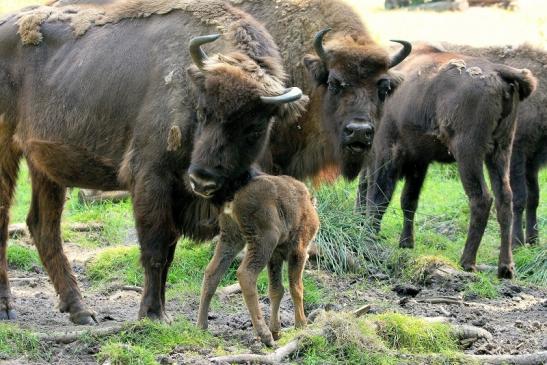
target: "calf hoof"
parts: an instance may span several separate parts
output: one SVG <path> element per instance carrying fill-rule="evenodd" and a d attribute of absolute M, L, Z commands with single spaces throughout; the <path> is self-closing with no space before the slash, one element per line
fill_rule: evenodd
<path fill-rule="evenodd" d="M 274 341 L 276 341 L 280 339 L 280 332 L 278 331 L 272 331 L 271 333 Z"/>
<path fill-rule="evenodd" d="M 206 330 L 208 329 L 208 320 L 202 321 L 198 320 L 198 322 L 196 324 L 199 329 Z"/>
<path fill-rule="evenodd" d="M 0 320 L 14 320 L 17 318 L 16 313 L 12 306 L 10 298 L 5 298 L 5 297 L 0 299 Z"/>
<path fill-rule="evenodd" d="M 259 334 L 259 338 L 260 337 L 262 343 L 268 347 L 273 347 L 275 343 L 274 338 L 271 332 L 268 330 L 269 331 Z"/>
<path fill-rule="evenodd" d="M 515 271 L 513 263 L 508 265 L 506 264 L 502 265 L 499 265 L 498 270 L 498 275 L 497 273 L 498 278 L 503 279 L 513 279 L 515 276 Z"/>
<path fill-rule="evenodd" d="M 460 262 L 460 264 L 464 271 L 469 272 L 477 272 L 477 268 L 475 263 L 468 263 Z"/>
<path fill-rule="evenodd" d="M 70 319 L 74 324 L 81 325 L 91 325 L 98 324 L 98 322 L 96 318 L 96 313 L 92 311 L 87 309 L 84 309 L 77 312 L 71 312 L 70 315 Z"/>
<path fill-rule="evenodd" d="M 402 239 L 401 241 L 400 239 L 399 247 L 402 248 L 413 249 L 414 247 L 414 241 L 409 239 Z"/>

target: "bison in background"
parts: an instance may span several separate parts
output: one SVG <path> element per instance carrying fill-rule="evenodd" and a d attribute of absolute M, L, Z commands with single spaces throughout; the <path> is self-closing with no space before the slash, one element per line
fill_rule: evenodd
<path fill-rule="evenodd" d="M 288 104 L 301 98 L 298 88 L 285 89 L 283 66 L 277 47 L 268 32 L 248 15 L 220 1 L 206 1 L 184 1 L 184 8 L 161 7 L 149 12 L 150 1 L 113 1 L 103 7 L 78 6 L 29 8 L 0 20 L 0 183 L 0 319 L 15 319 L 7 272 L 6 250 L 9 211 L 21 156 L 27 160 L 32 181 L 32 201 L 27 223 L 42 261 L 60 298 L 59 310 L 70 313 L 70 320 L 78 324 L 93 324 L 95 314 L 84 303 L 74 275 L 62 248 L 60 225 L 66 187 L 80 187 L 105 190 L 125 189 L 131 192 L 145 278 L 139 317 L 165 319 L 165 283 L 178 238 L 183 235 L 200 239 L 212 238 L 219 226 L 207 224 L 218 213 L 211 201 L 198 198 L 193 192 L 220 200 L 232 193 L 231 182 L 242 178 L 252 162 L 260 156 L 267 142 L 273 118 L 295 119 L 304 107 L 301 103 Z M 218 39 L 217 35 L 191 38 L 193 34 L 208 34 L 221 30 L 226 41 L 213 42 L 210 47 L 218 54 L 209 59 L 200 46 Z M 191 165 L 194 173 L 191 178 L 186 171 Z M 200 174 L 211 176 L 205 183 Z"/>
<path fill-rule="evenodd" d="M 483 164 L 486 163 L 495 197 L 497 217 L 501 233 L 501 244 L 498 271 L 498 277 L 512 278 L 514 274 L 511 246 L 512 196 L 509 180 L 509 165 L 519 103 L 531 94 L 535 88 L 536 80 L 528 70 L 492 63 L 485 59 L 446 52 L 431 46 L 423 45 L 398 68 L 405 76 L 405 81 L 386 102 L 385 112 L 373 144 L 374 166 L 367 197 L 367 213 L 372 217 L 375 228 L 379 230 L 382 217 L 391 199 L 397 180 L 404 177 L 405 184 L 401 197 L 401 205 L 404 216 L 403 230 L 400 239 L 400 247 L 414 247 L 413 222 L 420 192 L 429 164 L 434 161 L 443 162 L 457 162 L 462 184 L 469 199 L 471 211 L 467 239 L 460 263 L 465 270 L 475 270 L 477 252 L 486 226 L 492 202 L 483 174 Z"/>
<path fill-rule="evenodd" d="M 513 245 L 519 245 L 525 242 L 532 244 L 538 243 L 539 237 L 537 218 L 537 209 L 539 205 L 540 193 L 538 177 L 539 170 L 547 164 L 547 52 L 526 44 L 516 47 L 490 47 L 480 48 L 443 44 L 446 49 L 471 56 L 484 57 L 493 62 L 500 63 L 515 67 L 523 67 L 531 70 L 539 82 L 536 92 L 524 101 L 519 107 L 517 117 L 517 125 L 513 144 L 510 168 L 510 181 L 513 194 Z M 523 213 L 526 208 L 526 237 L 524 237 L 523 226 Z"/>

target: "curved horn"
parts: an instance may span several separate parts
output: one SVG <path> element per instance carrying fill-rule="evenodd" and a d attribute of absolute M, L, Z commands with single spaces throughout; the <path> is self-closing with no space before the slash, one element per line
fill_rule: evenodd
<path fill-rule="evenodd" d="M 411 43 L 406 41 L 400 40 L 392 40 L 390 41 L 398 43 L 402 45 L 403 45 L 403 47 L 399 52 L 395 54 L 391 57 L 389 67 L 387 68 L 392 68 L 400 63 L 411 53 L 412 47 Z"/>
<path fill-rule="evenodd" d="M 220 37 L 220 34 L 211 34 L 213 35 L 208 35 L 195 37 L 190 40 L 189 44 L 189 48 L 190 54 L 194 63 L 199 69 L 203 69 L 204 65 L 204 61 L 208 59 L 207 54 L 200 48 L 204 44 L 213 42 Z"/>
<path fill-rule="evenodd" d="M 316 33 L 314 40 L 314 47 L 315 51 L 321 60 L 325 63 L 326 63 L 326 55 L 325 51 L 323 47 L 323 39 L 326 33 L 327 33 L 333 29 L 330 28 L 326 28 Z"/>
<path fill-rule="evenodd" d="M 278 96 L 261 96 L 260 98 L 264 104 L 281 104 L 293 102 L 299 100 L 302 96 L 302 91 L 297 87 L 293 87 L 286 89 L 284 93 Z"/>

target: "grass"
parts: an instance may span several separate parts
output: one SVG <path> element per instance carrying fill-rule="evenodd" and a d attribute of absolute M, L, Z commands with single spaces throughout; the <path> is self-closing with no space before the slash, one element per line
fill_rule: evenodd
<path fill-rule="evenodd" d="M 28 271 L 36 267 L 42 267 L 38 254 L 36 250 L 32 248 L 18 244 L 13 244 L 8 247 L 8 264 L 10 268 L 20 269 L 21 270 Z"/>
<path fill-rule="evenodd" d="M 143 365 L 157 364 L 155 357 L 158 355 L 168 353 L 178 346 L 195 349 L 214 349 L 222 345 L 222 341 L 214 337 L 208 332 L 199 329 L 185 319 L 179 318 L 169 325 L 147 320 L 127 324 L 122 332 L 107 339 L 96 340 L 101 345 L 97 358 L 100 363 L 109 360 L 111 364 L 128 365 L 128 364 Z M 91 342 L 95 340 L 87 338 L 85 342 Z"/>
<path fill-rule="evenodd" d="M 29 331 L 10 324 L 0 323 L 0 359 L 20 357 L 23 356 L 33 360 L 47 360 L 49 354 L 47 349 L 44 345 L 40 343 L 36 335 Z"/>
<path fill-rule="evenodd" d="M 348 313 L 323 312 L 318 318 L 315 323 L 306 329 L 298 331 L 293 331 L 284 334 L 283 344 L 298 336 L 302 338 L 305 344 L 301 353 L 297 355 L 296 360 L 304 364 L 361 364 L 382 365 L 423 363 L 418 359 L 429 359 L 424 363 L 447 364 L 461 363 L 458 359 L 461 354 L 456 340 L 447 324 L 437 323 L 428 323 L 420 319 L 398 313 L 388 313 L 357 318 Z"/>

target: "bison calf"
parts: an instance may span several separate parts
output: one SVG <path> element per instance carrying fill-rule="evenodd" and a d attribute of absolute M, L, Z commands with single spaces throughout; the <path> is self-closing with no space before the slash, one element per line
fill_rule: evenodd
<path fill-rule="evenodd" d="M 290 290 L 295 309 L 295 327 L 305 326 L 306 320 L 303 305 L 303 288 L 302 277 L 307 255 L 308 244 L 314 238 L 319 226 L 319 220 L 310 195 L 304 184 L 288 176 L 259 175 L 251 178 L 249 182 L 236 192 L 232 201 L 224 203 L 219 219 L 221 231 L 220 240 L 216 247 L 214 255 L 207 268 L 204 275 L 199 313 L 198 324 L 203 329 L 207 328 L 208 311 L 211 299 L 222 277 L 238 253 L 246 246 L 245 256 L 237 271 L 237 275 L 247 307 L 250 313 L 253 326 L 264 344 L 271 346 L 274 340 L 278 338 L 280 329 L 279 308 L 284 292 L 282 281 L 282 268 L 284 259 L 288 261 L 288 269 Z M 259 305 L 256 283 L 258 275 L 268 265 L 271 316 L 269 329 L 264 320 Z"/>
<path fill-rule="evenodd" d="M 537 91 L 529 98 L 525 100 L 519 108 L 517 119 L 517 125 L 512 150 L 510 169 L 510 181 L 513 194 L 513 245 L 518 245 L 525 242 L 533 244 L 538 242 L 537 210 L 539 203 L 539 186 L 538 175 L 540 168 L 547 165 L 547 51 L 526 44 L 515 47 L 491 47 L 479 48 L 445 44 L 447 49 L 471 56 L 485 57 L 491 61 L 515 67 L 525 67 L 533 72 L 539 81 Z M 523 230 L 523 213 L 526 208 L 526 239 Z"/>
<path fill-rule="evenodd" d="M 535 88 L 536 82 L 530 71 L 492 63 L 483 58 L 470 57 L 444 51 L 424 45 L 403 63 L 400 69 L 406 76 L 405 81 L 388 100 L 385 113 L 374 141 L 373 150 L 375 158 L 372 180 L 368 192 L 368 213 L 372 215 L 377 228 L 385 209 L 390 201 L 397 179 L 405 177 L 405 184 L 401 198 L 401 204 L 404 215 L 404 224 L 400 242 L 401 247 L 414 247 L 413 222 L 419 196 L 429 164 L 434 161 L 443 162 L 457 162 L 461 180 L 470 202 L 470 218 L 468 234 L 463 254 L 460 262 L 465 270 L 475 270 L 477 252 L 486 226 L 492 202 L 483 174 L 483 163 L 487 167 L 496 200 L 496 210 L 501 233 L 501 245 L 498 272 L 499 277 L 511 278 L 514 273 L 511 249 L 512 194 L 509 182 L 509 164 L 519 102 L 528 97 Z"/>

